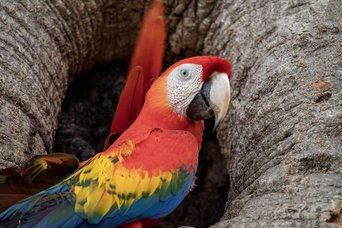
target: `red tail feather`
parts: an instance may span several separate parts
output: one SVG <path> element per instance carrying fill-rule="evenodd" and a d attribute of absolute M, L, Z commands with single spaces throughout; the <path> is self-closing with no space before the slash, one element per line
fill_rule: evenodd
<path fill-rule="evenodd" d="M 160 75 L 162 68 L 162 64 L 165 46 L 166 33 L 166 29 L 165 22 L 163 15 L 164 8 L 162 2 L 159 0 L 155 0 L 152 5 L 150 10 L 146 14 L 143 21 L 139 36 L 137 40 L 133 56 L 130 65 L 130 69 L 136 66 L 141 66 L 144 72 L 144 85 L 148 85 L 145 87 L 144 94 L 145 94 L 149 88 L 153 78 L 157 77 Z"/>
<path fill-rule="evenodd" d="M 124 88 L 121 95 L 112 124 L 111 128 L 110 133 L 105 142 L 104 149 L 105 150 L 117 139 L 119 135 L 123 133 L 134 121 L 137 117 L 140 111 L 143 104 L 143 99 L 140 98 L 144 95 L 143 73 L 141 66 L 136 66 L 131 70 L 129 74 Z"/>
<path fill-rule="evenodd" d="M 120 134 L 127 129 L 134 120 L 135 120 L 139 113 L 143 103 L 141 98 L 143 95 L 144 84 L 143 83 L 143 74 L 142 69 L 139 65 L 131 69 L 129 74 L 124 88 L 121 95 L 113 121 L 111 132 L 114 132 Z"/>
<path fill-rule="evenodd" d="M 130 66 L 126 84 L 121 95 L 117 109 L 112 124 L 111 133 L 106 142 L 105 149 L 115 141 L 118 135 L 124 131 L 134 122 L 138 115 L 144 102 L 144 98 L 154 78 L 159 76 L 161 72 L 163 59 L 166 35 L 166 28 L 165 21 L 163 17 L 163 6 L 160 0 L 154 0 L 150 10 L 146 14 L 144 18 L 139 36 L 136 43 Z M 0 211 L 16 202 L 29 196 L 58 182 L 64 175 L 72 172 L 79 166 L 77 159 L 70 155 L 61 153 L 54 153 L 56 154 L 44 155 L 35 157 L 22 169 L 9 169 L 0 171 Z M 80 165 L 81 166 L 88 161 L 84 161 Z"/>
<path fill-rule="evenodd" d="M 165 21 L 163 17 L 163 13 L 164 9 L 161 0 L 155 0 L 152 5 L 150 10 L 146 14 L 143 20 L 142 26 L 136 44 L 133 56 L 130 64 L 129 73 L 126 84 L 120 97 L 119 103 L 113 120 L 110 135 L 107 139 L 105 146 L 105 150 L 117 138 L 116 135 L 120 134 L 124 131 L 134 122 L 138 115 L 143 104 L 145 95 L 149 88 L 154 78 L 159 76 L 161 72 L 165 45 L 166 31 Z"/>

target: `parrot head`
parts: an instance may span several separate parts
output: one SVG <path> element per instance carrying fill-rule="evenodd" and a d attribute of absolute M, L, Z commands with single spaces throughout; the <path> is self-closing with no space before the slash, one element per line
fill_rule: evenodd
<path fill-rule="evenodd" d="M 206 120 L 215 116 L 214 130 L 226 114 L 228 110 L 230 99 L 230 87 L 229 80 L 231 76 L 231 64 L 226 60 L 222 58 L 214 56 L 199 56 L 182 60 L 169 67 L 153 84 L 146 97 L 146 101 L 156 107 L 164 107 L 164 109 L 170 109 L 181 118 L 187 118 L 193 120 Z"/>

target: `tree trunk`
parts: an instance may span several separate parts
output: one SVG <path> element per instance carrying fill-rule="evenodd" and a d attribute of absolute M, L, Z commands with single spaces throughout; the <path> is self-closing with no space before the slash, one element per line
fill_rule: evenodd
<path fill-rule="evenodd" d="M 145 6 L 143 1 L 136 1 L 132 4 L 127 1 L 72 1 L 62 0 L 52 1 L 40 0 L 36 1 L 23 0 L 19 1 L 2 1 L 0 7 L 0 76 L 0 153 L 0 168 L 21 164 L 33 154 L 51 152 L 58 116 L 67 86 L 74 76 L 100 63 L 107 62 L 114 58 L 127 58 L 133 45 L 135 36 L 138 30 L 137 26 Z"/>
<path fill-rule="evenodd" d="M 222 1 L 215 10 L 219 12 L 208 33 L 205 43 L 205 53 L 227 56 L 233 61 L 233 76 L 232 85 L 233 97 L 229 116 L 219 130 L 218 136 L 223 151 L 229 160 L 230 188 L 225 215 L 216 227 L 237 227 L 246 225 L 250 227 L 313 227 L 342 224 L 342 82 L 342 5 L 340 0 L 322 1 L 313 1 L 290 0 L 286 1 Z"/>
<path fill-rule="evenodd" d="M 168 61 L 189 55 L 202 54 L 218 55 L 229 58 L 233 65 L 232 92 L 232 102 L 229 115 L 219 129 L 218 135 L 223 153 L 227 158 L 230 181 L 230 187 L 225 215 L 215 226 L 220 227 L 246 226 L 250 227 L 277 226 L 290 227 L 305 226 L 309 227 L 342 224 L 342 159 L 341 155 L 342 115 L 342 85 L 341 81 L 342 67 L 342 3 L 338 0 L 289 0 L 277 1 L 187 0 L 183 1 L 165 0 L 169 31 L 167 57 Z M 0 4 L 0 168 L 20 164 L 35 153 L 45 153 L 51 151 L 62 101 L 68 84 L 76 75 L 98 64 L 117 58 L 129 59 L 140 19 L 149 3 L 141 0 L 129 1 L 108 0 L 104 1 L 36 1 L 22 0 L 15 3 L 10 1 Z"/>

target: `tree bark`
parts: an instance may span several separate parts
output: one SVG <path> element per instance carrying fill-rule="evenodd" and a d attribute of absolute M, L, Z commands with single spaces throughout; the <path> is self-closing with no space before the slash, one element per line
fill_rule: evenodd
<path fill-rule="evenodd" d="M 338 0 L 286 0 L 280 1 L 184 0 L 165 0 L 169 31 L 167 57 L 168 61 L 194 54 L 220 55 L 231 60 L 233 66 L 232 89 L 232 101 L 229 115 L 219 129 L 218 135 L 223 153 L 227 158 L 231 184 L 225 214 L 216 227 L 262 227 L 267 226 L 296 227 L 335 226 L 342 223 L 342 159 L 341 155 L 342 115 L 342 61 L 342 3 Z M 22 0 L 16 3 L 8 1 L 0 5 L 0 168 L 20 164 L 35 153 L 51 152 L 61 104 L 68 84 L 76 75 L 98 64 L 117 58 L 128 59 L 143 11 L 149 4 L 144 1 L 75 1 L 71 4 L 67 0 L 47 1 L 36 1 Z"/>
<path fill-rule="evenodd" d="M 68 1 L 64 0 L 50 1 L 41 0 L 35 1 L 24 0 L 20 1 L 7 1 L 1 2 L 0 11 L 0 59 L 0 119 L 0 168 L 21 164 L 34 154 L 51 152 L 58 116 L 67 86 L 74 76 L 100 63 L 107 62 L 114 58 L 127 58 L 132 48 L 140 19 L 145 5 L 145 1 L 136 1 L 132 2 L 124 1 Z"/>
<path fill-rule="evenodd" d="M 342 225 L 342 124 L 342 20 L 342 1 L 310 1 L 290 0 L 288 1 L 222 1 L 214 11 L 219 12 L 206 37 L 204 52 L 228 57 L 232 60 L 233 68 L 232 90 L 233 97 L 229 116 L 219 130 L 218 136 L 223 151 L 229 161 L 228 168 L 231 182 L 226 211 L 222 220 L 216 227 L 320 227 Z"/>

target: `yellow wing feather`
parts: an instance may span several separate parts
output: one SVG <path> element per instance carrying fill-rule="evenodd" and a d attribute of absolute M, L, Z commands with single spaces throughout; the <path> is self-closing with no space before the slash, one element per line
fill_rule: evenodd
<path fill-rule="evenodd" d="M 178 177 L 179 170 L 174 170 L 170 172 L 162 172 L 151 174 L 144 170 L 139 169 L 133 170 L 129 170 L 122 165 L 123 159 L 134 151 L 135 146 L 132 141 L 128 141 L 109 153 L 101 153 L 97 155 L 92 159 L 81 169 L 67 179 L 74 183 L 71 191 L 74 191 L 76 200 L 75 211 L 80 213 L 87 217 L 90 222 L 95 222 L 107 214 L 111 209 L 118 210 L 123 207 L 128 208 L 137 200 L 143 197 L 147 198 L 153 195 L 160 189 L 166 189 L 171 183 L 174 177 Z"/>

